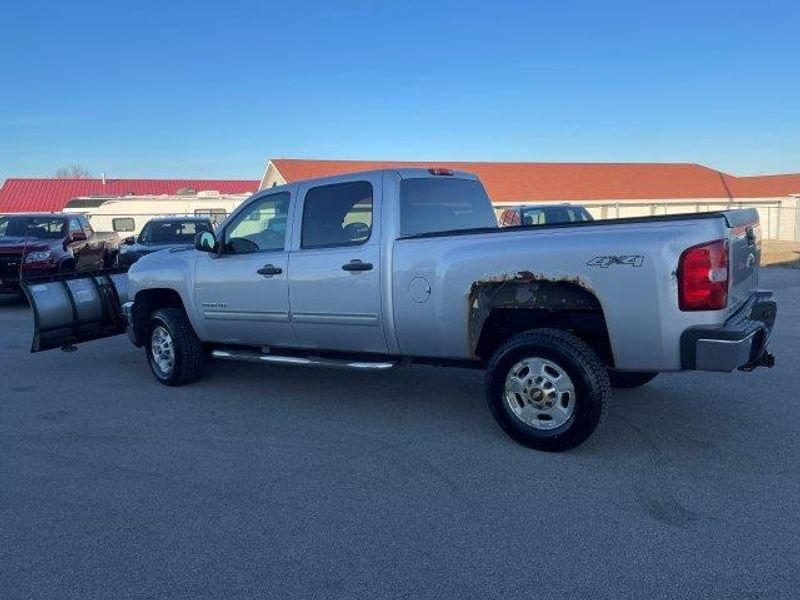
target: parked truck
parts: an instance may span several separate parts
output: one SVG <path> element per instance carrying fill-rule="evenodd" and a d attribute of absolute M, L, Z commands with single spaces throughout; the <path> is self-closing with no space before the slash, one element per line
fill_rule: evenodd
<path fill-rule="evenodd" d="M 139 235 L 132 235 L 123 239 L 118 253 L 118 263 L 120 267 L 126 269 L 142 257 L 154 252 L 173 249 L 189 248 L 193 247 L 195 234 L 205 231 L 213 231 L 212 221 L 207 217 L 157 217 L 146 222 Z"/>
<path fill-rule="evenodd" d="M 501 227 L 507 227 L 525 225 L 544 225 L 585 221 L 590 221 L 594 219 L 584 206 L 567 203 L 550 203 L 548 204 L 536 204 L 520 205 L 504 209 L 500 214 L 498 220 Z"/>
<path fill-rule="evenodd" d="M 126 321 L 117 320 L 109 299 L 95 313 L 95 333 L 77 335 L 55 321 L 69 319 L 62 283 L 28 287 L 33 305 L 48 306 L 49 317 L 39 318 L 34 350 L 121 332 L 126 327 L 132 342 L 143 349 L 155 379 L 171 387 L 199 380 L 207 357 L 272 364 L 323 365 L 375 371 L 410 362 L 485 369 L 485 395 L 494 418 L 513 439 L 531 448 L 554 451 L 575 447 L 587 439 L 604 415 L 612 386 L 640 386 L 665 370 L 727 371 L 773 365 L 767 348 L 777 311 L 771 292 L 757 290 L 760 247 L 757 214 L 752 210 L 499 228 L 488 196 L 478 178 L 456 170 L 407 168 L 374 171 L 293 183 L 259 192 L 237 209 L 217 230 L 199 233 L 193 250 L 159 252 L 142 258 L 129 270 L 123 302 Z M 87 291 L 87 304 L 98 301 Z"/>
<path fill-rule="evenodd" d="M 0 216 L 0 290 L 15 292 L 19 290 L 19 280 L 30 277 L 39 277 L 62 273 L 78 273 L 106 269 L 115 265 L 119 244 L 119 235 L 112 233 L 95 233 L 85 215 L 72 215 L 60 213 L 14 213 Z"/>

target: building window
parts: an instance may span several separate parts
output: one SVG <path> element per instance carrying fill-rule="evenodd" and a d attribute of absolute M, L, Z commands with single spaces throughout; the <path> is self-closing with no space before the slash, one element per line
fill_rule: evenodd
<path fill-rule="evenodd" d="M 135 219 L 126 217 L 124 218 L 112 218 L 112 227 L 113 231 L 118 232 L 129 232 L 135 230 Z"/>

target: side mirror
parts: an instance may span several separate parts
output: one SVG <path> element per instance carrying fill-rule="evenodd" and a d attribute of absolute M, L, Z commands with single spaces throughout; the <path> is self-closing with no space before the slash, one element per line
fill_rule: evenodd
<path fill-rule="evenodd" d="M 122 243 L 128 245 L 134 245 L 136 242 L 136 237 L 134 236 L 128 236 L 122 240 Z"/>
<path fill-rule="evenodd" d="M 217 242 L 215 236 L 212 232 L 204 231 L 196 234 L 194 238 L 194 246 L 196 250 L 203 252 L 215 252 Z"/>
<path fill-rule="evenodd" d="M 74 231 L 70 236 L 70 241 L 74 242 L 81 241 L 85 241 L 87 238 L 86 232 L 82 231 Z"/>

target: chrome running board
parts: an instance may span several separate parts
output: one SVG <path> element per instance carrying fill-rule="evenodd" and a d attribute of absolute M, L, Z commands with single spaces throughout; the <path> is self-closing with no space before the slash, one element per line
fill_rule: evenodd
<path fill-rule="evenodd" d="M 362 370 L 386 370 L 395 367 L 399 363 L 384 361 L 369 361 L 319 357 L 315 356 L 301 357 L 260 353 L 251 351 L 229 350 L 212 350 L 212 357 L 224 360 L 230 360 L 274 364 L 329 367 Z"/>

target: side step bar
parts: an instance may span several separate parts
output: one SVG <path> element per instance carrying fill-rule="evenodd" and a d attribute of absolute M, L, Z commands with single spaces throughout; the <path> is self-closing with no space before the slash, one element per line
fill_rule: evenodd
<path fill-rule="evenodd" d="M 398 362 L 380 361 L 363 361 L 338 358 L 330 358 L 314 356 L 302 357 L 257 353 L 252 351 L 228 350 L 213 350 L 211 354 L 214 358 L 229 360 L 275 364 L 310 366 L 318 366 L 351 369 L 372 371 L 377 370 L 387 370 L 397 366 Z"/>

